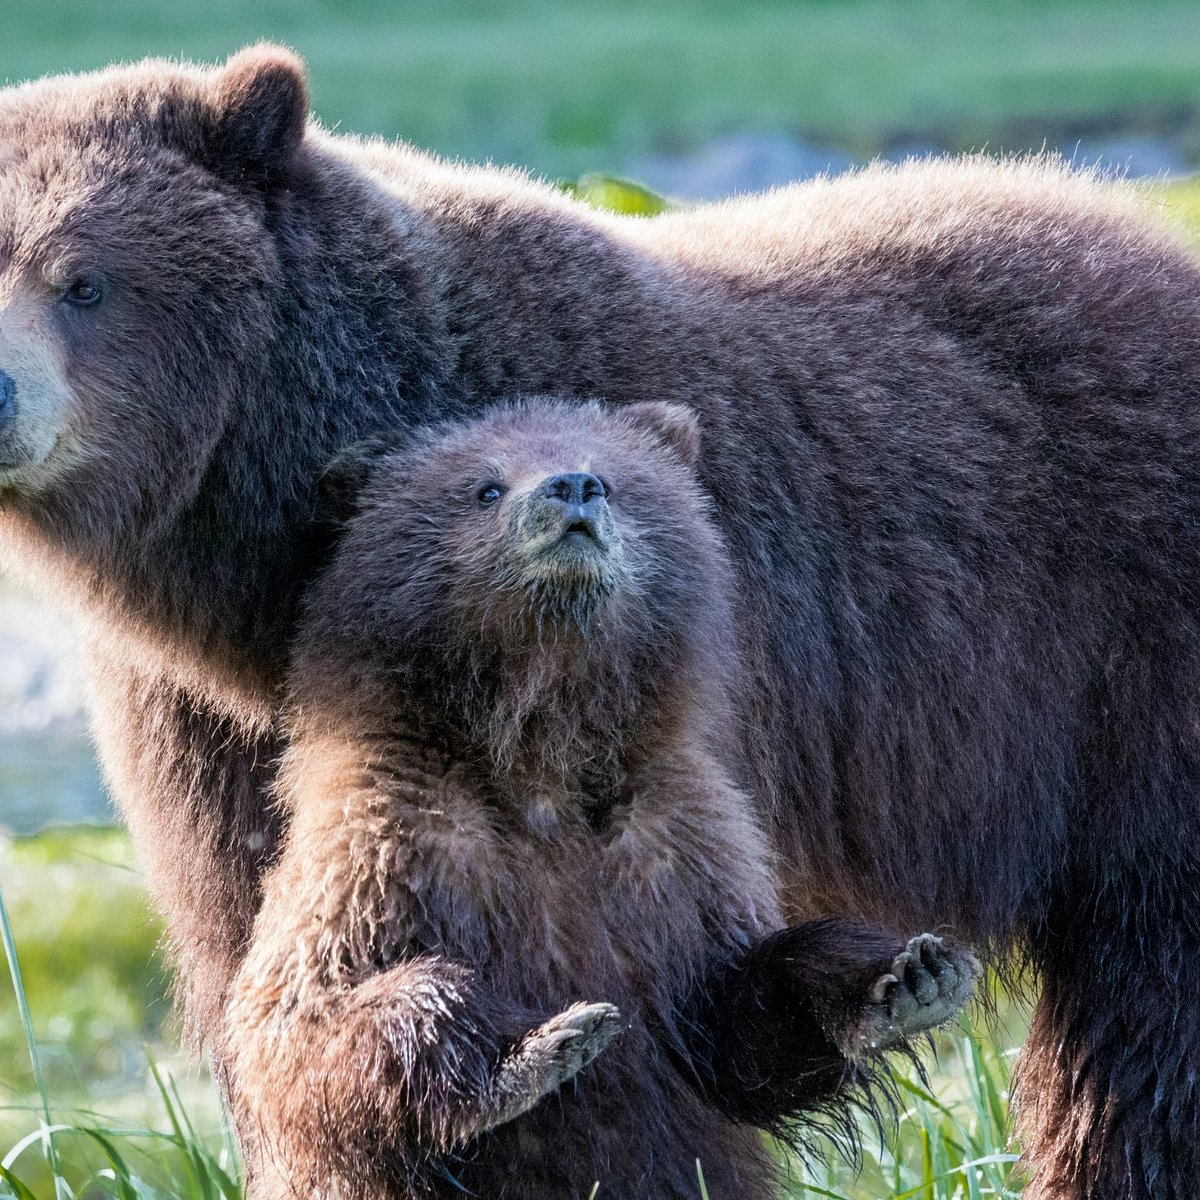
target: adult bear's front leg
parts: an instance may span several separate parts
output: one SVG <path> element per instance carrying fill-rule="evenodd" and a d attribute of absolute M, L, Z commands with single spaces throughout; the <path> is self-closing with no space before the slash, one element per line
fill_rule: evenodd
<path fill-rule="evenodd" d="M 1081 871 L 1063 885 L 1032 940 L 1032 962 L 1043 984 L 1016 1070 L 1014 1112 L 1032 1177 L 1024 1194 L 1031 1200 L 1193 1200 L 1200 1195 L 1200 1076 L 1196 1070 L 1200 1038 L 1200 925 L 1195 916 L 1197 868 L 1183 830 L 1179 838 L 1181 862 L 1172 862 L 1164 848 L 1130 848 L 1135 869 L 1110 855 L 1103 860 L 1104 876 L 1098 880 Z"/>
<path fill-rule="evenodd" d="M 822 920 L 783 930 L 762 939 L 737 960 L 712 971 L 691 1004 L 691 1057 L 695 1075 L 705 1097 L 731 1117 L 776 1131 L 806 1112 L 849 1098 L 851 1086 L 868 1080 L 873 1058 L 950 1019 L 968 1000 L 980 967 L 972 954 L 927 933 L 905 942 L 861 923 Z"/>

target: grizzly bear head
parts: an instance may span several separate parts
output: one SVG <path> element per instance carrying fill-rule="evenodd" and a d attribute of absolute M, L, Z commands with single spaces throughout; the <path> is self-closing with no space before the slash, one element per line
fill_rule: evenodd
<path fill-rule="evenodd" d="M 260 720 L 280 681 L 299 596 L 318 564 L 297 534 L 308 525 L 318 472 L 339 449 L 385 429 L 446 414 L 430 327 L 396 228 L 395 205 L 363 174 L 347 169 L 335 146 L 307 124 L 307 94 L 301 64 L 284 49 L 257 46 L 212 69 L 158 60 L 0 90 L 0 553 L 42 588 L 96 616 L 190 688 L 252 703 Z"/>
<path fill-rule="evenodd" d="M 343 510 L 344 528 L 333 564 L 314 592 L 296 660 L 307 703 L 338 695 L 352 679 L 356 694 L 339 698 L 347 713 L 403 711 L 421 727 L 448 720 L 459 733 L 481 733 L 499 758 L 519 744 L 571 741 L 590 729 L 599 742 L 612 741 L 637 718 L 709 689 L 717 675 L 711 661 L 729 641 L 725 554 L 693 467 L 700 440 L 695 416 L 682 406 L 650 402 L 617 408 L 536 398 L 492 410 L 474 421 L 446 424 L 415 433 L 402 449 L 336 461 L 326 488 Z"/>
<path fill-rule="evenodd" d="M 206 70 L 153 61 L 87 76 L 49 79 L 0 92 L 0 501 L 50 505 L 87 481 L 92 512 L 107 500 L 125 518 L 151 494 L 156 515 L 194 495 L 217 441 L 249 389 L 238 363 L 260 361 L 257 348 L 272 341 L 276 316 L 269 298 L 281 274 L 272 239 L 264 231 L 264 207 L 274 186 L 286 180 L 307 120 L 307 94 L 300 63 L 285 51 L 260 46 L 234 57 L 222 70 Z"/>

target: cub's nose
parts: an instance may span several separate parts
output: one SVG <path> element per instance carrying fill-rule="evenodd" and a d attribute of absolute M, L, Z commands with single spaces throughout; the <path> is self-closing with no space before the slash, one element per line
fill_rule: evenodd
<path fill-rule="evenodd" d="M 601 480 L 592 474 L 583 472 L 561 473 L 550 477 L 541 484 L 539 490 L 543 496 L 568 506 L 584 506 L 593 502 L 606 499 L 607 489 Z"/>
<path fill-rule="evenodd" d="M 8 374 L 0 369 L 0 426 L 12 418 L 16 409 L 16 383 Z"/>
<path fill-rule="evenodd" d="M 608 491 L 605 485 L 598 477 L 586 472 L 573 472 L 553 475 L 543 480 L 536 490 L 535 497 L 545 518 L 552 526 L 563 530 L 562 537 L 574 540 L 578 535 L 604 546 L 612 523 L 612 517 L 607 502 Z"/>

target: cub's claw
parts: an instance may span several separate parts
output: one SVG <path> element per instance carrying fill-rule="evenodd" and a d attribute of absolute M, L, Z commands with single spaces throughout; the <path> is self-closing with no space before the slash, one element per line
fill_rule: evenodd
<path fill-rule="evenodd" d="M 497 1072 L 486 1109 L 475 1132 L 481 1132 L 518 1117 L 579 1072 L 607 1047 L 621 1030 L 621 1015 L 616 1007 L 608 1003 L 582 1004 L 575 1005 L 547 1021 L 523 1037 L 502 1061 Z"/>
<path fill-rule="evenodd" d="M 548 1073 L 557 1079 L 551 1086 L 557 1086 L 569 1079 L 590 1062 L 611 1042 L 621 1029 L 621 1017 L 616 1007 L 606 1003 L 578 1004 L 546 1022 L 522 1042 L 522 1052 L 535 1056 L 548 1067 Z"/>
<path fill-rule="evenodd" d="M 939 937 L 926 933 L 911 939 L 886 972 L 872 984 L 868 1003 L 862 1016 L 847 1032 L 844 1049 L 848 1057 L 855 1058 L 899 1045 L 912 1036 L 932 1029 L 954 1016 L 966 1002 L 980 973 L 980 964 L 968 950 L 949 946 Z"/>

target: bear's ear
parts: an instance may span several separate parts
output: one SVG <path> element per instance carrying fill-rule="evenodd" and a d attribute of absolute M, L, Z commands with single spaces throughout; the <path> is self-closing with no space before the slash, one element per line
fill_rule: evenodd
<path fill-rule="evenodd" d="M 620 410 L 627 420 L 652 432 L 676 452 L 688 466 L 694 466 L 699 459 L 701 436 L 698 418 L 693 410 L 683 405 L 657 401 L 630 404 Z"/>
<path fill-rule="evenodd" d="M 357 509 L 359 497 L 370 475 L 374 457 L 369 448 L 355 444 L 342 450 L 325 467 L 317 481 L 314 516 L 318 524 L 325 525 L 340 525 L 352 517 Z"/>
<path fill-rule="evenodd" d="M 400 431 L 390 431 L 342 448 L 326 465 L 317 480 L 314 514 L 315 523 L 327 526 L 341 526 L 358 511 L 360 497 L 376 465 L 381 458 L 400 449 L 404 440 Z"/>
<path fill-rule="evenodd" d="M 265 43 L 246 48 L 231 57 L 216 77 L 210 100 L 213 119 L 209 140 L 213 165 L 221 174 L 236 181 L 267 183 L 285 175 L 303 136 L 308 116 L 308 93 L 304 65 L 296 55 L 281 47 Z"/>

